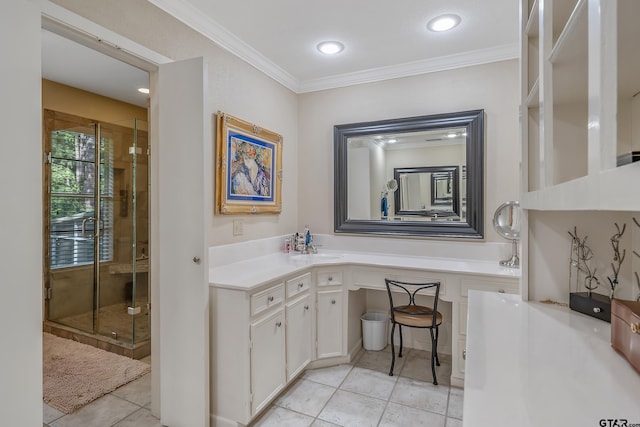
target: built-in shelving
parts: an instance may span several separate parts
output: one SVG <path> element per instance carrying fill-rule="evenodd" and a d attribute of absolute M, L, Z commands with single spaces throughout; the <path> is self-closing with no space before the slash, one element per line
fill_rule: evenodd
<path fill-rule="evenodd" d="M 521 23 L 522 39 L 522 93 L 523 187 L 522 206 L 527 209 L 542 210 L 625 210 L 640 211 L 640 192 L 629 193 L 629 186 L 640 181 L 640 162 L 615 168 L 615 156 L 640 149 L 640 51 L 637 47 L 640 37 L 640 27 L 636 22 L 640 12 L 640 0 L 522 0 L 523 17 Z"/>

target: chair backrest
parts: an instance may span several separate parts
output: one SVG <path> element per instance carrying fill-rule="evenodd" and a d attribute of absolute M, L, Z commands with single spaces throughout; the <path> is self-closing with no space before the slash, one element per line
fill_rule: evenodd
<path fill-rule="evenodd" d="M 415 283 L 398 281 L 385 278 L 385 282 L 389 299 L 391 319 L 395 323 L 395 313 L 400 312 L 418 316 L 432 316 L 432 326 L 436 327 L 437 309 L 439 298 L 440 282 Z M 416 304 L 415 299 L 416 295 L 421 291 L 425 290 L 435 288 L 433 307 L 426 310 L 422 309 Z M 398 304 L 397 296 L 395 304 L 393 292 L 398 293 L 400 290 L 407 294 L 407 303 L 403 305 Z"/>

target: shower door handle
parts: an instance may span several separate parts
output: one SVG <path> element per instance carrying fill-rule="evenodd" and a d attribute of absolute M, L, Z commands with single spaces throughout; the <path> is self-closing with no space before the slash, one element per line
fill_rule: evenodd
<path fill-rule="evenodd" d="M 87 217 L 89 218 L 85 218 L 82 222 L 82 236 L 86 238 L 96 238 L 104 235 L 104 222 L 101 218 L 99 222 L 98 230 L 95 230 L 96 222 L 96 218 L 94 217 Z M 86 223 L 90 221 L 94 222 L 94 233 L 92 234 L 87 234 L 86 227 Z"/>
<path fill-rule="evenodd" d="M 88 238 L 94 238 L 95 236 L 91 234 L 87 234 L 86 227 L 86 223 L 90 221 L 93 221 L 95 224 L 95 218 L 93 217 L 89 217 L 84 219 L 83 218 L 81 232 L 83 237 Z"/>

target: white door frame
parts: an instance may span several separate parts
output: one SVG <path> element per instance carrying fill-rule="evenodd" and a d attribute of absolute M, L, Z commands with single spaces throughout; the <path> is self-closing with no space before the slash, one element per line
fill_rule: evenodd
<path fill-rule="evenodd" d="M 150 268 L 149 274 L 151 298 L 152 380 L 152 398 L 151 411 L 157 417 L 161 418 L 161 363 L 160 344 L 162 337 L 160 328 L 159 271 L 159 203 L 159 183 L 158 160 L 154 153 L 158 153 L 159 129 L 158 73 L 159 65 L 174 61 L 72 12 L 48 1 L 41 1 L 42 27 L 43 28 L 134 66 L 149 72 L 150 90 L 149 119 L 150 123 L 149 138 L 151 155 L 150 160 Z M 165 371 L 171 367 L 164 366 Z M 203 376 L 209 376 L 203 371 Z"/>

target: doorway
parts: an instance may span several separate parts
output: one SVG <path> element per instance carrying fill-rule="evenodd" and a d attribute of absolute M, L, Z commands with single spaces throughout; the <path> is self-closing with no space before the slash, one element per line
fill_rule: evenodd
<path fill-rule="evenodd" d="M 90 343 L 93 336 L 99 339 L 101 347 L 129 357 L 142 358 L 150 353 L 148 225 L 148 135 L 146 122 L 135 118 L 114 123 L 107 123 L 45 109 L 43 133 L 45 159 L 44 176 L 44 243 L 45 331 L 64 336 L 75 333 L 74 338 Z"/>

